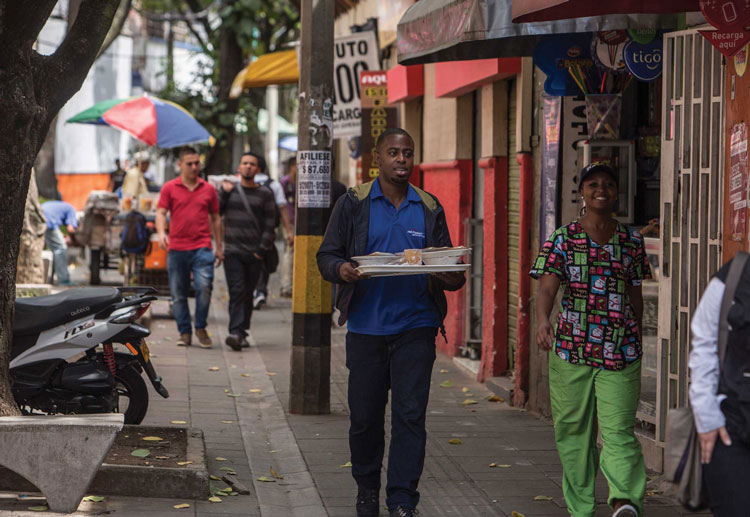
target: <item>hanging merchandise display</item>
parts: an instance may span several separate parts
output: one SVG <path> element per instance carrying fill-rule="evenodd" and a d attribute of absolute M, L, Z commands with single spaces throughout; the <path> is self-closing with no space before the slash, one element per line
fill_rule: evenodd
<path fill-rule="evenodd" d="M 591 54 L 595 64 L 600 68 L 612 72 L 620 72 L 625 70 L 625 63 L 623 57 L 623 50 L 629 39 L 627 32 L 623 30 L 601 31 L 593 37 L 591 43 Z"/>
<path fill-rule="evenodd" d="M 660 36 L 645 44 L 632 40 L 626 45 L 623 52 L 626 65 L 630 73 L 637 79 L 641 81 L 648 82 L 656 80 L 662 73 L 662 39 Z"/>
<path fill-rule="evenodd" d="M 745 0 L 700 0 L 700 7 L 703 14 L 707 21 L 717 28 L 724 31 L 735 30 L 742 30 L 745 26 L 750 25 L 750 3 Z"/>

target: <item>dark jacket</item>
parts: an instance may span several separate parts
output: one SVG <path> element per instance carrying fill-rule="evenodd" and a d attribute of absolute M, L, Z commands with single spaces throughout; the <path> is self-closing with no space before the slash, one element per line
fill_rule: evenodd
<path fill-rule="evenodd" d="M 355 285 L 343 281 L 338 274 L 339 267 L 345 262 L 352 262 L 351 257 L 365 255 L 368 241 L 370 206 L 369 198 L 372 181 L 349 189 L 347 193 L 338 200 L 334 208 L 322 243 L 317 253 L 318 267 L 324 279 L 339 285 L 336 295 L 336 306 L 340 311 L 339 326 L 347 321 L 349 304 L 354 293 Z M 422 200 L 425 218 L 425 233 L 426 247 L 452 247 L 444 211 L 436 197 L 418 188 L 414 187 Z M 447 312 L 447 302 L 444 290 L 454 291 L 460 289 L 466 281 L 456 286 L 450 286 L 431 275 L 428 278 L 428 290 L 439 310 L 442 322 Z"/>

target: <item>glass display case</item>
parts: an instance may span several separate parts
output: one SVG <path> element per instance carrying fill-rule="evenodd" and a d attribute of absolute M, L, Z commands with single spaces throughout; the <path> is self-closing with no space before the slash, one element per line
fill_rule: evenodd
<path fill-rule="evenodd" d="M 624 223 L 633 223 L 635 218 L 634 213 L 634 205 L 636 182 L 635 149 L 633 140 L 585 140 L 578 142 L 578 162 L 583 168 L 591 163 L 604 163 L 610 166 L 618 176 L 618 202 L 615 209 L 615 215 L 618 220 Z"/>

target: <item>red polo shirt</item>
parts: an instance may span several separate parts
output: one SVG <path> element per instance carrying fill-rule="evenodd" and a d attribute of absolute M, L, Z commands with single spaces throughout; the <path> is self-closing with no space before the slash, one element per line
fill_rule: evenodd
<path fill-rule="evenodd" d="M 182 183 L 180 176 L 164 184 L 161 190 L 157 208 L 163 208 L 170 212 L 169 227 L 169 249 L 179 251 L 188 251 L 205 247 L 212 248 L 211 237 L 210 214 L 219 213 L 219 206 L 217 193 L 214 187 L 198 177 L 198 184 L 192 192 Z"/>

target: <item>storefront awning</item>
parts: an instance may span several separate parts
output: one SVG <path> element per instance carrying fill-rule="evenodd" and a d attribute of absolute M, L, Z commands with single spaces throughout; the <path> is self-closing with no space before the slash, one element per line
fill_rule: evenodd
<path fill-rule="evenodd" d="M 399 22 L 397 31 L 399 63 L 404 65 L 445 61 L 509 57 L 530 56 L 541 37 L 551 34 L 570 33 L 636 28 L 673 29 L 678 25 L 678 14 L 616 14 L 531 23 L 513 23 L 511 0 L 432 0 L 417 2 L 408 9 Z M 602 0 L 590 0 L 584 3 L 607 3 Z M 691 5 L 698 0 L 687 0 Z M 550 4 L 554 0 L 545 0 Z M 642 0 L 647 3 L 654 0 Z"/>
<path fill-rule="evenodd" d="M 239 72 L 233 81 L 230 93 L 230 98 L 236 98 L 240 96 L 243 90 L 251 88 L 285 84 L 296 84 L 299 79 L 299 73 L 296 50 L 286 50 L 263 55 Z"/>
<path fill-rule="evenodd" d="M 512 21 L 516 23 L 524 23 L 557 20 L 574 17 L 585 17 L 632 13 L 647 14 L 681 13 L 695 11 L 700 11 L 699 0 L 611 0 L 607 1 L 599 0 L 512 0 Z"/>

